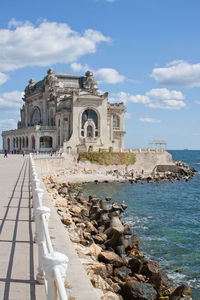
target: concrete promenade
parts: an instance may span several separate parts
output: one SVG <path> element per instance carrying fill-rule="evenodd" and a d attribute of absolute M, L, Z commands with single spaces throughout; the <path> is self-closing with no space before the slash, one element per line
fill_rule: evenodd
<path fill-rule="evenodd" d="M 37 272 L 37 260 L 38 256 L 37 249 L 37 245 L 33 242 L 34 234 L 34 222 L 32 222 L 31 193 L 29 178 L 29 157 L 20 155 L 8 155 L 7 159 L 0 153 L 0 300 L 46 300 L 45 289 L 44 285 L 39 285 L 35 280 Z M 100 290 L 94 288 L 91 283 L 75 250 L 76 246 L 71 242 L 67 231 L 61 222 L 53 203 L 50 199 L 43 182 L 41 187 L 44 189 L 43 204 L 51 209 L 51 214 L 49 222 L 49 231 L 54 250 L 62 253 L 68 256 L 69 262 L 67 273 L 67 292 L 69 299 L 82 300 L 100 300 L 102 293 Z"/>
<path fill-rule="evenodd" d="M 24 299 L 26 300 L 45 299 L 44 287 L 43 285 L 39 285 L 35 282 L 37 259 L 37 246 L 33 243 L 34 227 L 34 222 L 31 221 L 32 212 L 30 200 L 29 169 L 29 165 L 28 156 L 22 157 L 22 155 L 8 155 L 8 158 L 3 158 L 5 157 L 0 153 L 0 300 L 20 300 Z"/>

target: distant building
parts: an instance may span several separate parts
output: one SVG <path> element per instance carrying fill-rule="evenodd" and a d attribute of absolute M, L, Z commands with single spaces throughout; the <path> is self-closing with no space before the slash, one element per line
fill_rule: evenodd
<path fill-rule="evenodd" d="M 112 104 L 108 102 L 108 92 L 100 96 L 96 82 L 91 71 L 87 71 L 85 77 L 65 73 L 55 74 L 53 69 L 49 69 L 44 79 L 36 83 L 33 79 L 29 79 L 29 84 L 25 89 L 24 104 L 21 110 L 21 121 L 18 122 L 18 129 L 6 131 L 2 131 L 3 143 L 3 148 L 9 151 L 20 151 L 23 149 L 27 151 L 49 151 L 63 149 L 63 151 L 88 151 L 88 149 L 95 151 L 112 148 L 115 151 L 123 151 L 124 147 L 124 137 L 125 133 L 124 124 L 125 106 L 121 103 Z"/>

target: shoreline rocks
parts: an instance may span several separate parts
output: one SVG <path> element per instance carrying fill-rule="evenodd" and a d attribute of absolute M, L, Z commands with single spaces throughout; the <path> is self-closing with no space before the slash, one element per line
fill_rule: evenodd
<path fill-rule="evenodd" d="M 97 198 L 94 194 L 84 199 L 82 189 L 71 184 L 59 182 L 51 176 L 44 179 L 49 193 L 51 194 L 61 220 L 68 230 L 72 242 L 77 243 L 77 252 L 94 287 L 102 290 L 104 294 L 102 300 L 118 300 L 122 299 L 153 300 L 165 299 L 174 300 L 191 299 L 191 292 L 189 286 L 183 285 L 175 289 L 174 285 L 159 265 L 158 263 L 145 258 L 144 254 L 140 251 L 140 237 L 132 231 L 129 224 L 124 224 L 121 218 L 122 213 L 126 210 L 127 206 L 123 202 L 121 206 L 114 202 L 111 203 L 111 197 L 104 200 Z"/>
<path fill-rule="evenodd" d="M 112 166 L 92 165 L 85 164 L 84 168 L 82 164 L 75 164 L 74 168 L 68 169 L 63 169 L 58 171 L 55 175 L 57 179 L 63 182 L 66 181 L 72 183 L 81 183 L 94 182 L 96 185 L 100 182 L 108 183 L 109 182 L 128 182 L 131 184 L 140 183 L 142 184 L 146 181 L 152 183 L 159 183 L 164 181 L 168 181 L 172 183 L 176 181 L 183 180 L 188 181 L 192 179 L 196 172 L 195 168 L 190 168 L 187 164 L 180 161 L 177 161 L 172 164 L 166 165 L 155 165 L 154 169 L 148 170 L 142 168 L 138 169 L 133 166 L 119 166 L 117 169 L 117 166 Z M 66 191 L 65 187 L 63 187 L 63 193 L 67 192 Z"/>

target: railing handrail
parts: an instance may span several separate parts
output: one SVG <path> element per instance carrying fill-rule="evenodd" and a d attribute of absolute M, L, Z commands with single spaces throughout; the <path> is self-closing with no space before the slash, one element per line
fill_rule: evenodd
<path fill-rule="evenodd" d="M 49 253 L 53 253 L 54 252 L 50 237 L 48 229 L 46 220 L 45 219 L 46 217 L 43 213 L 41 216 L 44 229 L 44 234 L 46 242 L 47 248 Z"/>
<path fill-rule="evenodd" d="M 50 209 L 42 205 L 43 191 L 40 187 L 40 182 L 38 174 L 35 167 L 32 154 L 30 154 L 31 180 L 32 189 L 33 197 L 33 212 L 35 223 L 35 240 L 38 245 L 38 272 L 36 278 L 39 283 L 44 283 L 45 287 L 47 300 L 57 300 L 59 295 L 59 300 L 67 300 L 68 298 L 66 292 L 64 283 L 66 276 L 67 265 L 68 261 L 68 257 L 61 253 L 54 251 L 50 237 L 48 227 L 48 223 L 50 215 Z"/>

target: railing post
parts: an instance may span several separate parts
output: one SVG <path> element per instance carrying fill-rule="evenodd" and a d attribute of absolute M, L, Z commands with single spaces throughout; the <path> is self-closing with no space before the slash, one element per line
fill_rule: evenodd
<path fill-rule="evenodd" d="M 36 213 L 38 212 L 36 212 L 38 208 L 42 207 L 42 201 L 44 190 L 39 188 L 34 189 L 35 191 L 35 195 L 33 199 L 33 218 L 35 221 L 36 217 Z M 37 242 L 38 233 L 39 231 L 39 227 L 38 229 L 39 223 L 37 222 L 35 222 L 35 228 L 34 241 Z"/>
<path fill-rule="evenodd" d="M 56 286 L 55 277 L 54 272 L 55 274 L 55 270 L 59 270 L 59 274 L 60 273 L 63 286 L 66 278 L 66 274 L 68 261 L 68 257 L 65 255 L 61 253 L 57 252 L 52 252 L 54 253 L 47 254 L 44 258 L 44 267 L 45 277 L 47 281 L 47 299 L 50 300 L 54 300 L 58 299 L 58 292 Z M 65 299 L 67 300 L 66 296 L 66 290 L 65 293 Z"/>
<path fill-rule="evenodd" d="M 50 215 L 50 209 L 47 207 L 43 206 L 36 208 L 36 217 L 37 233 L 36 242 L 38 245 L 38 272 L 36 276 L 36 280 L 43 285 L 44 281 L 43 262 L 44 257 L 47 251 L 45 247 L 46 247 L 46 242 L 44 233 L 44 229 L 42 220 L 41 216 L 44 214 L 47 225 L 48 227 L 48 222 Z"/>

